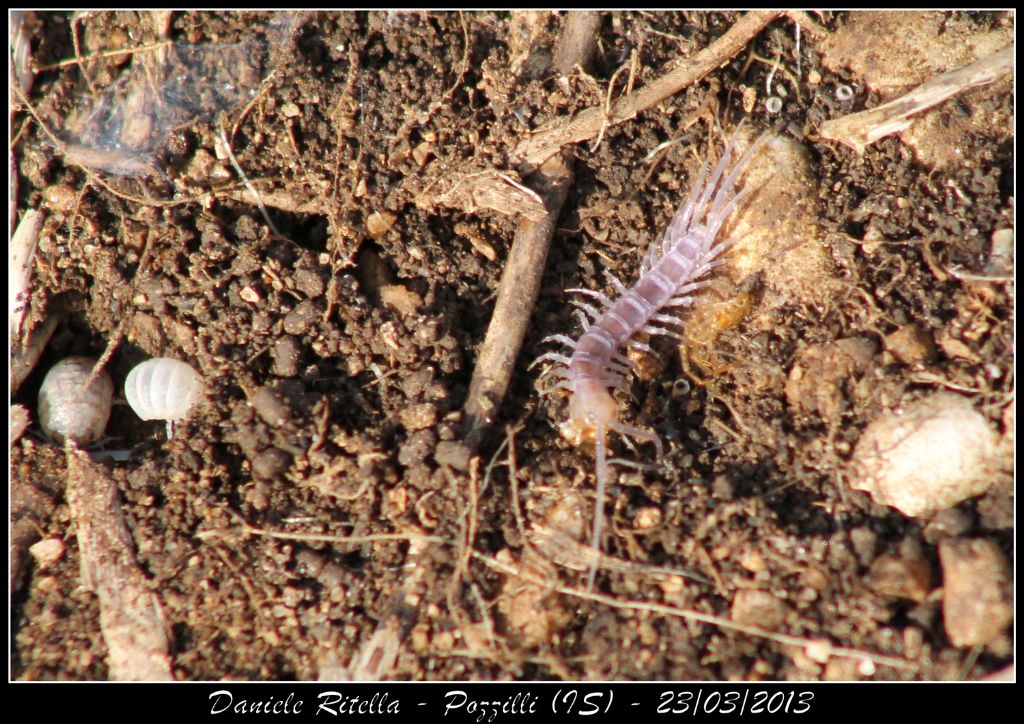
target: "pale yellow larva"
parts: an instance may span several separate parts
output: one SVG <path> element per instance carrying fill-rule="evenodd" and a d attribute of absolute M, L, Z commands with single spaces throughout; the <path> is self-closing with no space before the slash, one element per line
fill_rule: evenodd
<path fill-rule="evenodd" d="M 46 435 L 57 442 L 64 442 L 67 438 L 81 445 L 88 445 L 100 439 L 104 432 L 110 415 L 113 393 L 113 382 L 105 371 L 100 373 L 92 383 L 85 387 L 97 360 L 85 357 L 71 357 L 60 362 L 48 372 L 39 391 L 38 408 L 40 423 Z"/>

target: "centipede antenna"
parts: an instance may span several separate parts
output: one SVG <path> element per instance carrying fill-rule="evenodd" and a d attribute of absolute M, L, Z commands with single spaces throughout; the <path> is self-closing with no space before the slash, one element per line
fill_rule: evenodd
<path fill-rule="evenodd" d="M 600 538 L 604 512 L 604 501 L 607 478 L 607 453 L 604 427 L 599 421 L 596 427 L 595 446 L 596 468 L 596 491 L 591 544 L 593 555 L 588 572 L 586 590 L 589 592 L 593 590 L 598 565 L 601 558 Z"/>

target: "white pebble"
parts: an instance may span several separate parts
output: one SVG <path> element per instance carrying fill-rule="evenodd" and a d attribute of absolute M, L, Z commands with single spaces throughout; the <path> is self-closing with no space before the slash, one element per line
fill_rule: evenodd
<path fill-rule="evenodd" d="M 852 463 L 854 473 L 851 487 L 868 492 L 876 502 L 896 508 L 906 516 L 914 517 L 927 516 L 985 492 L 998 477 L 1000 448 L 998 436 L 966 397 L 947 392 L 938 392 L 907 407 L 901 415 L 890 412 L 882 415 L 870 424 L 858 442 Z"/>
<path fill-rule="evenodd" d="M 37 565 L 41 569 L 45 569 L 57 562 L 63 557 L 65 550 L 65 544 L 58 538 L 48 538 L 37 542 L 28 548 L 29 552 L 35 560 Z"/>

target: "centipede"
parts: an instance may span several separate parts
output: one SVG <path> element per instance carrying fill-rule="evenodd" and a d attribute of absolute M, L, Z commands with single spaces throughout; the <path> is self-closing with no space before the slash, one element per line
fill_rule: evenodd
<path fill-rule="evenodd" d="M 587 576 L 587 589 L 592 591 L 601 557 L 601 538 L 604 502 L 609 473 L 608 435 L 614 431 L 632 445 L 631 440 L 654 445 L 658 460 L 664 457 L 664 446 L 656 432 L 621 421 L 613 390 L 626 388 L 626 380 L 637 364 L 622 351 L 631 348 L 654 355 L 648 340 L 659 335 L 681 340 L 683 321 L 678 314 L 666 313 L 695 304 L 699 290 L 707 284 L 709 272 L 724 263 L 723 254 L 737 239 L 732 237 L 720 239 L 723 225 L 753 190 L 750 185 L 736 191 L 737 182 L 750 160 L 768 137 L 767 132 L 756 139 L 730 167 L 730 160 L 737 147 L 741 122 L 717 159 L 704 161 L 686 199 L 679 207 L 662 236 L 650 244 L 641 262 L 639 277 L 629 288 L 609 270 L 604 273 L 617 294 L 615 299 L 596 289 L 570 289 L 566 292 L 584 297 L 571 299 L 583 330 L 577 339 L 559 333 L 545 338 L 542 343 L 561 343 L 568 351 L 546 351 L 530 365 L 549 363 L 541 377 L 543 383 L 556 378 L 546 391 L 569 394 L 568 417 L 559 427 L 561 435 L 573 445 L 594 450 L 596 486 L 590 545 L 594 551 Z"/>

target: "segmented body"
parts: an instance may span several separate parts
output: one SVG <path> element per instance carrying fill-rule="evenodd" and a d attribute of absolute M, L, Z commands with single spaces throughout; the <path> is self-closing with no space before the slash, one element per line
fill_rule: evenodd
<path fill-rule="evenodd" d="M 113 382 L 105 371 L 87 385 L 97 360 L 84 357 L 71 357 L 61 361 L 48 372 L 40 388 L 38 406 L 40 425 L 48 437 L 62 443 L 69 439 L 82 446 L 90 445 L 102 437 L 110 415 L 113 395 Z"/>
<path fill-rule="evenodd" d="M 659 325 L 679 325 L 681 320 L 660 310 L 692 304 L 692 294 L 706 283 L 705 275 L 721 263 L 720 256 L 733 240 L 717 240 L 723 224 L 750 189 L 732 193 L 739 175 L 766 136 L 762 136 L 749 147 L 737 163 L 727 172 L 729 158 L 738 140 L 735 134 L 708 178 L 709 164 L 705 164 L 686 202 L 680 207 L 662 238 L 650 246 L 643 261 L 639 279 L 628 289 L 615 276 L 608 275 L 620 296 L 615 300 L 600 292 L 580 289 L 569 290 L 595 299 L 600 308 L 588 302 L 572 301 L 584 314 L 579 315 L 585 331 L 577 341 L 560 334 L 547 339 L 563 343 L 572 350 L 571 355 L 549 352 L 536 361 L 550 360 L 557 364 L 545 374 L 562 378 L 554 387 L 570 391 L 569 418 L 561 427 L 562 434 L 574 444 L 593 445 L 597 461 L 597 494 L 592 541 L 595 551 L 599 550 L 602 509 L 607 475 L 606 436 L 609 431 L 654 444 L 661 458 L 662 446 L 656 433 L 618 421 L 617 406 L 609 390 L 623 385 L 631 363 L 619 350 L 628 345 L 651 353 L 651 347 L 635 337 L 640 333 L 681 337 L 677 331 Z M 592 567 L 588 576 L 588 588 L 593 584 L 596 568 Z"/>
<path fill-rule="evenodd" d="M 129 373 L 125 382 L 125 397 L 130 407 L 142 420 L 166 420 L 168 439 L 173 436 L 173 423 L 186 418 L 202 397 L 204 385 L 201 376 L 187 363 L 171 358 L 158 357 L 147 360 L 134 367 Z"/>

